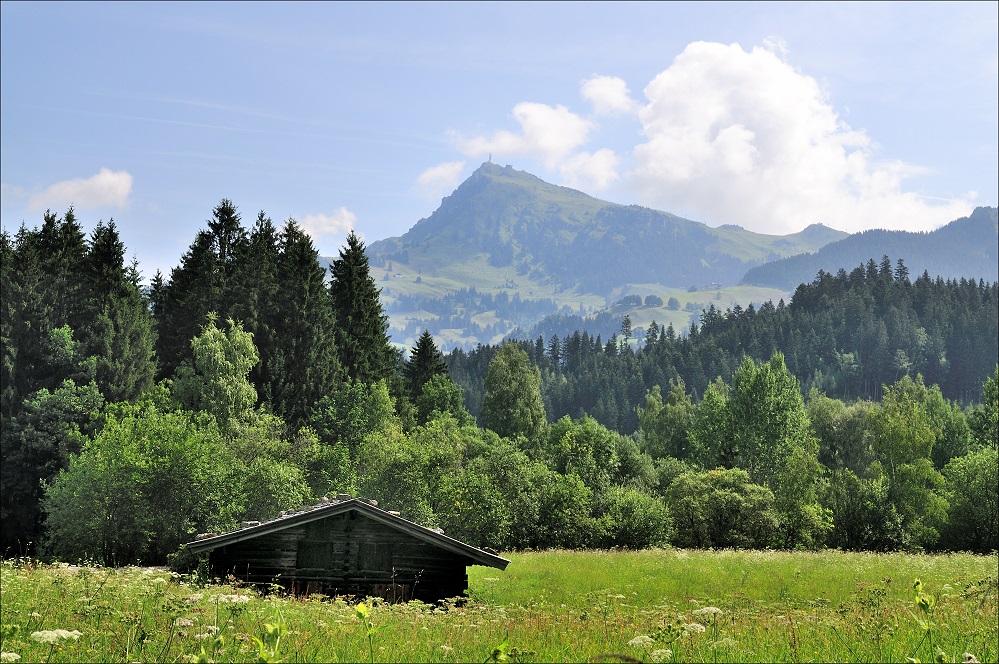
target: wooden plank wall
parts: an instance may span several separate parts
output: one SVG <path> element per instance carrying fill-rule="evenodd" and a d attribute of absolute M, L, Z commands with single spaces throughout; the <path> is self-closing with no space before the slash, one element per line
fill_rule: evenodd
<path fill-rule="evenodd" d="M 418 599 L 430 602 L 463 595 L 467 587 L 466 566 L 473 563 L 470 558 L 458 555 L 368 518 L 357 512 L 351 511 L 226 546 L 211 553 L 211 561 L 214 573 L 252 583 L 276 583 L 297 592 L 380 596 L 396 600 Z"/>

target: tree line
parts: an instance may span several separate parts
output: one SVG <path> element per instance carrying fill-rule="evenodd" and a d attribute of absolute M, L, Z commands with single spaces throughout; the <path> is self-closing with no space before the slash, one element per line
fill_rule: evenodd
<path fill-rule="evenodd" d="M 904 351 L 910 363 L 861 399 L 869 350 L 838 345 L 829 286 L 853 283 L 837 274 L 800 288 L 790 305 L 706 315 L 683 336 L 653 328 L 643 347 L 634 349 L 627 326 L 605 343 L 586 334 L 490 347 L 445 357 L 426 331 L 405 358 L 388 341 L 387 323 L 361 241 L 352 232 L 326 276 L 311 240 L 292 219 L 277 228 L 262 212 L 248 230 L 232 202 L 223 199 L 168 277 L 158 273 L 144 290 L 136 263 L 129 265 L 113 222 L 98 225 L 87 238 L 72 210 L 2 238 L 2 518 L 4 556 L 26 553 L 110 563 L 161 562 L 198 532 L 225 531 L 244 519 L 265 519 L 332 493 L 375 496 L 388 509 L 476 545 L 497 548 L 649 546 L 838 547 L 854 549 L 996 549 L 997 372 L 981 371 L 977 388 L 948 370 L 979 357 L 978 340 L 962 342 L 958 335 L 995 323 L 995 285 L 908 279 L 865 270 L 853 293 L 879 326 L 893 326 L 885 352 Z M 803 387 L 793 368 L 808 367 L 823 320 L 839 354 L 858 353 L 856 373 L 811 371 Z M 901 346 L 894 335 L 906 327 L 893 306 L 905 294 L 924 327 L 934 311 L 965 316 Z M 924 372 L 934 356 L 933 338 L 942 342 L 943 373 Z M 857 391 L 845 401 L 830 387 L 840 381 Z M 967 400 L 955 401 L 943 390 L 959 389 Z M 568 405 L 572 393 L 597 397 Z M 864 292 L 890 289 L 879 299 Z M 997 366 L 994 343 L 988 366 Z"/>
<path fill-rule="evenodd" d="M 835 398 L 880 400 L 882 387 L 906 376 L 922 375 L 927 384 L 938 385 L 945 397 L 965 404 L 981 401 L 981 388 L 997 361 L 999 341 L 999 284 L 980 281 L 934 279 L 925 273 L 912 282 L 902 259 L 893 262 L 886 255 L 878 264 L 872 259 L 848 272 L 841 268 L 836 275 L 820 271 L 812 283 L 799 285 L 788 305 L 783 302 L 719 310 L 710 304 L 686 331 L 651 324 L 640 343 L 622 329 L 606 337 L 581 331 L 518 342 L 542 373 L 542 391 L 548 411 L 554 418 L 586 412 L 606 426 L 627 434 L 638 430 L 637 408 L 651 389 L 681 378 L 697 400 L 718 375 L 729 381 L 745 356 L 762 362 L 781 351 L 788 369 L 801 381 L 805 394 L 813 387 Z M 464 387 L 468 409 L 477 413 L 482 397 L 482 380 L 495 347 L 482 345 L 471 351 L 453 350 L 447 357 L 452 376 Z"/>

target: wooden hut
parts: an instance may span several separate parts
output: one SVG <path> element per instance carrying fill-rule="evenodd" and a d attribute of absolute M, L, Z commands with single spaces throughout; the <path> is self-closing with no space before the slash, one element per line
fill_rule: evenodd
<path fill-rule="evenodd" d="M 342 500 L 330 500 L 289 512 L 267 522 L 245 522 L 239 530 L 219 535 L 204 535 L 185 546 L 191 554 L 207 553 L 212 575 L 224 578 L 231 577 L 252 584 L 276 584 L 299 594 L 379 596 L 391 601 L 421 600 L 427 602 L 463 595 L 467 589 L 467 565 L 483 565 L 504 570 L 510 561 L 444 535 L 442 531 L 426 528 L 378 507 L 375 501 L 344 496 Z"/>

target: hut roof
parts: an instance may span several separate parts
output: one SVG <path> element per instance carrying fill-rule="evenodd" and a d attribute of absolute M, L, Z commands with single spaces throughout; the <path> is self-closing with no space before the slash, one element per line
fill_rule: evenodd
<path fill-rule="evenodd" d="M 445 535 L 440 531 L 427 528 L 380 508 L 363 498 L 352 498 L 347 500 L 332 500 L 290 511 L 274 519 L 257 524 L 245 526 L 232 532 L 200 538 L 186 545 L 187 550 L 193 553 L 203 553 L 214 549 L 299 525 L 352 511 L 442 549 L 470 558 L 476 564 L 504 570 L 510 561 L 499 556 L 477 548 Z"/>

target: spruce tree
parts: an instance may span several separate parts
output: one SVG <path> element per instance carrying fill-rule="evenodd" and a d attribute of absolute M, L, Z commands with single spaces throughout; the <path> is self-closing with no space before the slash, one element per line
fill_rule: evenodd
<path fill-rule="evenodd" d="M 425 384 L 436 375 L 447 375 L 447 366 L 440 351 L 436 345 L 429 330 L 425 330 L 418 340 L 416 345 L 411 349 L 409 361 L 403 366 L 403 373 L 409 393 L 411 399 L 416 400 L 421 393 Z"/>
<path fill-rule="evenodd" d="M 331 388 L 341 376 L 335 350 L 333 310 L 330 305 L 330 295 L 325 282 L 325 270 L 320 266 L 318 254 L 310 238 L 294 220 L 288 220 L 280 235 L 280 252 L 278 256 L 276 301 L 279 306 L 276 318 L 272 319 L 272 337 L 268 339 L 267 356 L 262 352 L 262 362 L 267 362 L 266 373 L 269 381 L 265 388 L 274 410 L 293 426 L 304 424 L 316 404 Z"/>
<path fill-rule="evenodd" d="M 124 261 L 125 248 L 112 221 L 108 224 L 99 223 L 92 234 L 82 277 L 87 315 L 80 331 L 80 336 L 84 354 L 94 358 L 97 385 L 104 397 L 110 401 L 133 400 L 152 385 L 155 372 L 154 341 L 151 316 L 146 298 L 139 289 L 140 276 L 135 265 L 125 266 Z"/>
<path fill-rule="evenodd" d="M 330 294 L 336 319 L 334 328 L 336 348 L 340 364 L 350 379 L 367 384 L 391 377 L 396 368 L 398 355 L 390 343 L 388 333 L 388 318 L 384 314 L 379 298 L 380 292 L 369 273 L 369 263 L 364 251 L 363 243 L 352 230 L 347 238 L 346 246 L 341 249 L 338 257 L 331 266 Z"/>

